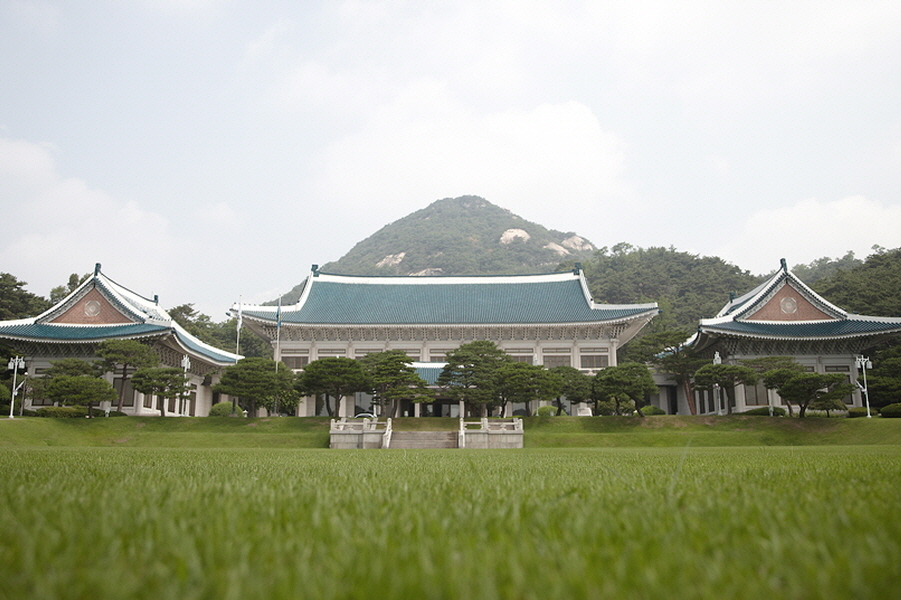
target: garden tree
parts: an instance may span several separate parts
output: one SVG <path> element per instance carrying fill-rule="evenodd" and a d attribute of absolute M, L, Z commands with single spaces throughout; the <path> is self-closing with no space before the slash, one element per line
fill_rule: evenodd
<path fill-rule="evenodd" d="M 490 341 L 474 341 L 463 344 L 446 356 L 446 364 L 438 378 L 437 382 L 451 398 L 462 402 L 471 410 L 478 406 L 481 418 L 488 416 L 488 407 L 498 403 L 497 380 L 497 370 L 503 363 L 512 362 L 512 358 Z"/>
<path fill-rule="evenodd" d="M 416 402 L 425 402 L 434 400 L 434 396 L 427 390 L 426 383 L 411 365 L 412 359 L 402 350 L 389 350 L 383 352 L 371 353 L 358 360 L 369 378 L 370 391 L 373 395 L 373 401 L 383 407 L 383 416 L 394 417 L 397 413 L 400 401 L 407 399 Z"/>
<path fill-rule="evenodd" d="M 48 399 L 47 388 L 50 382 L 55 378 L 63 376 L 77 376 L 81 375 L 92 376 L 100 376 L 96 365 L 87 361 L 75 358 L 64 358 L 52 362 L 50 367 L 46 369 L 41 377 L 35 377 L 30 380 L 30 396 L 33 402 Z"/>
<path fill-rule="evenodd" d="M 96 365 L 87 361 L 75 358 L 64 358 L 52 362 L 50 367 L 44 371 L 44 378 L 50 379 L 61 376 L 67 376 L 87 375 L 98 376 L 103 375 L 98 370 Z"/>
<path fill-rule="evenodd" d="M 49 399 L 62 405 L 73 404 L 87 407 L 89 418 L 93 418 L 92 409 L 94 403 L 111 402 L 116 399 L 116 392 L 110 383 L 103 379 L 87 375 L 63 375 L 52 379 L 47 384 L 46 392 Z"/>
<path fill-rule="evenodd" d="M 96 352 L 99 359 L 96 364 L 104 372 L 114 372 L 117 368 L 121 370 L 122 375 L 117 410 L 121 412 L 124 402 L 129 369 L 138 369 L 144 367 L 156 367 L 160 361 L 158 354 L 148 345 L 136 340 L 128 339 L 108 339 L 99 343 Z"/>
<path fill-rule="evenodd" d="M 305 395 L 324 394 L 326 411 L 329 416 L 337 416 L 340 412 L 341 400 L 346 396 L 352 395 L 358 392 L 366 392 L 372 390 L 369 376 L 359 361 L 345 357 L 325 357 L 311 362 L 305 366 L 303 371 L 297 379 L 295 386 L 298 392 Z M 330 397 L 335 399 L 334 411 L 329 403 Z"/>
<path fill-rule="evenodd" d="M 750 367 L 742 365 L 718 364 L 711 363 L 703 366 L 695 373 L 694 382 L 696 387 L 713 391 L 717 390 L 721 393 L 725 392 L 727 413 L 731 415 L 734 402 L 734 390 L 737 385 L 755 385 L 759 378 L 757 371 Z M 716 397 L 718 406 L 721 399 Z"/>
<path fill-rule="evenodd" d="M 562 398 L 565 397 L 571 404 L 585 401 L 591 398 L 592 389 L 591 391 L 592 378 L 574 367 L 565 365 L 550 368 L 550 372 L 557 375 L 560 379 L 560 386 L 557 391 L 556 396 L 556 404 L 557 408 L 556 415 L 560 416 L 563 412 Z"/>
<path fill-rule="evenodd" d="M 691 415 L 697 414 L 697 408 L 692 384 L 695 372 L 704 365 L 707 361 L 697 355 L 693 348 L 684 345 L 690 334 L 689 330 L 681 329 L 672 329 L 648 334 L 628 344 L 634 347 L 630 354 L 637 362 L 650 364 L 658 371 L 667 375 L 682 387 Z"/>
<path fill-rule="evenodd" d="M 645 365 L 638 363 L 625 363 L 620 365 L 606 368 L 595 376 L 592 386 L 596 396 L 602 399 L 614 399 L 618 402 L 622 401 L 624 397 L 632 401 L 639 416 L 644 417 L 641 406 L 646 403 L 646 396 L 658 393 L 658 388 L 649 370 Z"/>
<path fill-rule="evenodd" d="M 901 403 L 901 344 L 895 343 L 881 348 L 871 355 L 873 367 L 867 371 L 867 385 L 869 398 L 871 406 L 881 408 L 890 404 Z"/>
<path fill-rule="evenodd" d="M 534 365 L 523 362 L 510 362 L 502 363 L 497 369 L 497 390 L 502 409 L 505 408 L 507 403 L 525 403 L 527 407 L 532 400 L 549 400 L 558 395 L 563 382 L 562 377 L 557 373 L 550 371 L 539 365 Z"/>
<path fill-rule="evenodd" d="M 760 365 L 764 366 L 768 365 L 772 367 L 760 374 L 764 385 L 767 389 L 778 391 L 786 380 L 794 376 L 806 372 L 806 368 L 791 357 L 770 357 L 769 361 L 759 362 L 763 359 L 755 359 L 754 363 Z M 791 403 L 787 403 L 790 417 L 793 416 L 793 409 Z"/>
<path fill-rule="evenodd" d="M 245 402 L 250 413 L 255 416 L 257 408 L 261 406 L 273 411 L 288 408 L 292 405 L 296 406 L 297 398 L 292 392 L 295 378 L 292 371 L 280 362 L 276 369 L 276 362 L 269 358 L 251 357 L 239 360 L 236 364 L 225 368 L 218 383 L 212 387 L 214 392 L 231 395 L 233 402 L 233 414 L 236 410 L 236 399 L 240 398 Z"/>
<path fill-rule="evenodd" d="M 831 416 L 831 411 L 846 411 L 848 407 L 841 398 L 836 397 L 825 397 L 816 399 L 810 402 L 808 409 L 813 410 L 822 411 L 826 412 L 827 418 Z"/>
<path fill-rule="evenodd" d="M 8 273 L 0 273 L 0 320 L 8 320 L 36 316 L 51 306 L 47 300 L 24 289 L 27 283 L 19 280 L 14 276 Z"/>
<path fill-rule="evenodd" d="M 63 299 L 78 288 L 82 283 L 90 277 L 90 273 L 79 277 L 78 273 L 72 273 L 69 277 L 67 284 L 55 287 L 51 289 L 49 299 L 51 304 L 55 304 Z"/>
<path fill-rule="evenodd" d="M 827 402 L 835 399 L 839 400 L 853 392 L 855 386 L 847 382 L 846 376 L 840 373 L 832 373 L 824 374 L 808 372 L 796 372 L 789 370 L 782 369 L 764 373 L 764 379 L 769 381 L 768 386 L 773 385 L 783 400 L 790 405 L 795 403 L 799 408 L 799 417 L 803 418 L 808 407 L 815 402 Z"/>
<path fill-rule="evenodd" d="M 186 380 L 182 369 L 175 367 L 144 367 L 135 371 L 132 377 L 132 385 L 135 390 L 148 395 L 155 395 L 159 397 L 159 404 L 160 416 L 166 417 L 166 400 L 170 400 L 182 398 L 187 390 Z"/>

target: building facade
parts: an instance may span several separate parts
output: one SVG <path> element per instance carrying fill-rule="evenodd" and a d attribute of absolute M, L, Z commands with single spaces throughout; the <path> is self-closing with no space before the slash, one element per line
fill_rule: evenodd
<path fill-rule="evenodd" d="M 444 363 L 446 354 L 468 341 L 491 340 L 516 360 L 551 367 L 567 364 L 590 374 L 616 363 L 616 351 L 659 312 L 656 304 L 603 305 L 594 303 L 580 267 L 568 272 L 537 275 L 501 276 L 450 276 L 366 277 L 321 273 L 314 264 L 298 302 L 290 307 L 233 305 L 232 310 L 250 329 L 273 345 L 276 357 L 297 372 L 314 359 L 337 356 L 355 358 L 387 350 L 404 350 L 422 372 L 434 372 Z M 297 410 L 300 417 L 322 413 L 314 398 L 306 398 Z M 338 416 L 352 416 L 360 398 L 355 403 L 343 402 Z M 452 406 L 442 416 L 456 416 Z"/>
<path fill-rule="evenodd" d="M 40 377 L 53 361 L 65 358 L 77 358 L 92 362 L 96 357 L 97 345 L 104 340 L 129 339 L 145 341 L 158 353 L 162 365 L 184 369 L 190 392 L 182 399 L 170 400 L 164 410 L 170 416 L 206 416 L 217 397 L 210 387 L 218 381 L 222 369 L 237 362 L 240 356 L 220 350 L 202 342 L 187 332 L 160 307 L 158 298 L 146 298 L 113 281 L 103 273 L 97 263 L 93 274 L 64 299 L 37 317 L 0 322 L 0 340 L 23 355 L 30 377 Z M 123 381 L 121 370 L 104 376 L 119 391 L 124 384 L 126 391 L 123 412 L 132 415 L 159 415 L 161 398 L 144 395 L 131 389 L 130 378 Z M 41 408 L 29 398 L 24 405 L 27 409 Z"/>
<path fill-rule="evenodd" d="M 741 361 L 773 356 L 790 356 L 811 372 L 845 374 L 850 382 L 857 382 L 863 362 L 860 353 L 886 337 L 901 334 L 901 318 L 867 316 L 850 313 L 826 301 L 790 272 L 784 259 L 779 270 L 761 285 L 741 296 L 731 298 L 715 317 L 701 320 L 696 334 L 687 343 L 709 360 L 738 365 Z M 730 406 L 709 392 L 695 392 L 699 414 L 722 414 L 728 412 L 741 412 L 767 406 L 787 407 L 775 391 L 766 389 L 761 383 L 755 386 L 737 386 Z M 679 413 L 688 414 L 687 403 L 675 386 L 663 386 L 660 397 L 678 398 Z M 859 389 L 845 399 L 847 406 L 862 406 L 864 399 Z M 657 400 L 665 410 L 666 400 Z"/>

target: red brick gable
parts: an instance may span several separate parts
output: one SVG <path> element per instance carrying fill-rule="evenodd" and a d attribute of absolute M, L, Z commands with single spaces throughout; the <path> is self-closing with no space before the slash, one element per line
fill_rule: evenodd
<path fill-rule="evenodd" d="M 824 312 L 812 303 L 802 294 L 795 289 L 790 283 L 786 283 L 764 304 L 755 311 L 742 317 L 742 320 L 767 321 L 801 321 L 834 320 L 834 317 Z"/>
<path fill-rule="evenodd" d="M 130 323 L 134 322 L 109 302 L 107 298 L 95 288 L 91 290 L 64 312 L 49 322 L 59 324 L 98 325 Z"/>

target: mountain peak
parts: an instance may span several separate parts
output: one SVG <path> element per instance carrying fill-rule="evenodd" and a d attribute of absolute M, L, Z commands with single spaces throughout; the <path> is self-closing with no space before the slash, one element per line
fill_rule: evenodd
<path fill-rule="evenodd" d="M 385 226 L 371 236 L 356 244 L 347 254 L 337 261 L 322 266 L 324 272 L 360 275 L 422 275 L 429 274 L 462 275 L 531 273 L 553 271 L 562 260 L 580 260 L 594 252 L 594 246 L 586 239 L 571 232 L 565 233 L 548 229 L 525 219 L 480 197 L 470 195 L 438 200 L 428 206 Z"/>

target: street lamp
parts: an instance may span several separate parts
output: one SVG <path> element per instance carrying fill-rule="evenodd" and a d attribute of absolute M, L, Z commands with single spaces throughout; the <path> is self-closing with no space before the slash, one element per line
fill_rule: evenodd
<path fill-rule="evenodd" d="M 861 389 L 865 397 L 867 412 L 867 417 L 871 419 L 871 414 L 868 393 L 867 375 L 866 373 L 867 369 L 872 369 L 872 362 L 869 358 L 859 354 L 856 358 L 857 368 L 863 372 L 864 383 Z"/>
<path fill-rule="evenodd" d="M 18 368 L 27 366 L 26 365 L 24 357 L 17 356 L 9 358 L 8 369 L 13 370 L 13 382 L 10 403 L 10 411 L 9 418 L 14 419 L 14 403 L 16 394 L 18 390 L 16 382 Z"/>
<path fill-rule="evenodd" d="M 187 382 L 188 376 L 187 374 L 188 370 L 191 366 L 191 362 L 188 355 L 186 353 L 181 362 L 184 372 L 184 384 L 182 392 L 181 405 L 181 412 L 183 416 L 185 412 L 185 408 L 186 400 L 185 395 L 187 391 Z"/>

